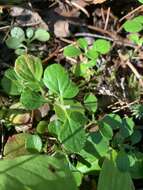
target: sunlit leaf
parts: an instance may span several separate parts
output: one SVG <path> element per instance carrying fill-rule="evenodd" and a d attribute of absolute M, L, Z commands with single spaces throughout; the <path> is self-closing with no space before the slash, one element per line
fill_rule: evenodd
<path fill-rule="evenodd" d="M 21 79 L 29 82 L 33 82 L 40 81 L 43 73 L 42 63 L 40 59 L 37 57 L 30 55 L 24 54 L 26 55 L 23 55 L 19 56 L 16 60 L 14 69 L 16 73 Z"/>
<path fill-rule="evenodd" d="M 70 46 L 66 46 L 64 49 L 64 53 L 63 51 L 64 56 L 72 57 L 76 57 L 80 55 L 81 53 L 80 49 L 72 45 L 68 45 Z"/>
<path fill-rule="evenodd" d="M 128 32 L 140 32 L 143 28 L 142 24 L 139 22 L 133 20 L 130 20 L 126 21 L 123 25 L 124 29 Z"/>
<path fill-rule="evenodd" d="M 110 42 L 106 40 L 102 39 L 99 39 L 95 41 L 93 45 L 94 49 L 98 52 L 102 54 L 105 54 L 109 52 L 111 48 Z"/>
<path fill-rule="evenodd" d="M 43 78 L 44 83 L 49 89 L 51 91 L 59 95 L 64 98 L 72 98 L 77 95 L 78 91 L 79 91 L 77 86 L 70 80 L 68 74 L 64 68 L 61 65 L 57 64 L 52 64 L 51 66 L 47 67 L 44 73 L 44 80 Z"/>
<path fill-rule="evenodd" d="M 89 94 L 87 94 L 84 98 L 84 104 L 87 109 L 91 112 L 95 113 L 97 109 L 97 99 L 95 95 L 91 93 Z"/>
<path fill-rule="evenodd" d="M 78 44 L 81 49 L 86 50 L 88 46 L 88 43 L 86 39 L 84 38 L 79 38 L 77 41 Z"/>

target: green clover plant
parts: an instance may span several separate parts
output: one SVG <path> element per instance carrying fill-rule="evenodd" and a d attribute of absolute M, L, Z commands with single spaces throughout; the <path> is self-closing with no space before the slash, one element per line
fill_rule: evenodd
<path fill-rule="evenodd" d="M 94 73 L 94 67 L 97 66 L 97 61 L 101 55 L 105 55 L 105 54 L 109 53 L 109 52 L 111 48 L 110 42 L 106 41 L 108 40 L 99 39 L 95 40 L 92 45 L 92 46 L 89 47 L 88 42 L 85 38 L 81 38 L 79 39 L 78 39 L 76 44 L 67 46 L 64 49 L 64 56 L 66 57 L 75 58 L 79 58 L 79 63 L 75 64 L 73 64 L 72 69 L 72 70 L 76 77 L 77 76 L 83 77 L 87 80 L 91 79 L 90 78 Z"/>
<path fill-rule="evenodd" d="M 99 119 L 96 119 L 96 116 L 98 108 L 98 98 L 91 92 L 86 93 L 81 101 L 77 101 L 77 97 L 80 92 L 80 88 L 70 79 L 69 74 L 60 64 L 54 63 L 43 69 L 42 63 L 40 59 L 34 56 L 27 54 L 25 54 L 18 57 L 15 62 L 14 68 L 11 68 L 6 71 L 1 83 L 5 92 L 12 96 L 19 96 L 19 102 L 26 111 L 31 112 L 39 108 L 48 103 L 50 106 L 53 114 L 50 120 L 42 120 L 37 124 L 35 134 L 27 134 L 22 137 L 17 136 L 15 142 L 21 140 L 26 150 L 25 154 L 35 153 L 37 154 L 46 151 L 45 149 L 46 143 L 42 143 L 42 135 L 48 134 L 54 138 L 54 143 L 53 150 L 55 154 L 59 151 L 66 156 L 66 160 L 75 178 L 78 176 L 80 181 L 76 181 L 79 185 L 83 174 L 84 175 L 90 172 L 96 173 L 101 170 L 101 163 L 108 159 L 113 161 L 111 155 L 115 153 L 114 160 L 114 166 L 115 172 L 118 171 L 119 179 L 121 174 L 127 172 L 129 176 L 126 180 L 130 185 L 131 176 L 134 178 L 138 178 L 142 177 L 141 170 L 137 171 L 135 166 L 138 165 L 141 169 L 142 167 L 140 160 L 142 160 L 142 154 L 134 148 L 136 144 L 141 141 L 142 136 L 139 130 L 135 128 L 135 123 L 131 117 L 124 117 L 122 118 L 117 114 L 110 113 Z M 69 159 L 69 155 L 75 155 L 77 159 L 76 163 Z M 72 46 L 73 52 L 70 53 L 81 51 L 81 49 L 76 50 L 77 47 Z M 81 43 L 82 48 L 86 47 L 86 43 Z M 20 143 L 16 143 L 16 147 L 12 148 L 16 150 Z M 8 144 L 5 150 L 7 156 L 8 153 Z M 88 127 L 93 127 L 94 130 L 88 130 Z M 105 53 L 102 48 L 100 51 Z M 105 168 L 104 163 L 102 168 Z M 88 114 L 90 117 L 86 118 Z M 65 49 L 66 51 L 70 49 Z"/>
<path fill-rule="evenodd" d="M 20 95 L 20 102 L 26 109 L 31 110 L 37 109 L 41 106 L 46 103 L 52 104 L 55 110 L 57 117 L 61 122 L 61 130 L 58 136 L 59 141 L 68 149 L 75 152 L 80 150 L 84 145 L 86 138 L 84 127 L 83 127 L 87 120 L 85 116 L 80 112 L 79 113 L 76 109 L 72 112 L 68 110 L 70 110 L 70 101 L 68 102 L 67 100 L 72 100 L 78 94 L 79 90 L 75 83 L 70 80 L 68 74 L 62 66 L 58 64 L 53 64 L 47 67 L 43 74 L 43 70 L 41 60 L 38 58 L 27 54 L 19 56 L 16 60 L 14 69 L 10 69 L 6 71 L 4 78 L 2 80 L 2 85 L 6 91 L 8 93 L 12 95 Z M 72 137 L 68 139 L 68 136 Z M 82 141 L 80 138 L 82 135 Z M 78 119 L 80 116 L 80 120 Z"/>
<path fill-rule="evenodd" d="M 49 33 L 42 29 L 35 29 L 29 28 L 25 31 L 18 27 L 14 27 L 11 31 L 6 43 L 9 48 L 14 49 L 18 56 L 15 62 L 14 68 L 9 68 L 5 73 L 1 80 L 1 84 L 3 91 L 12 97 L 16 97 L 12 106 L 8 107 L 1 107 L 0 112 L 0 125 L 2 129 L 3 125 L 9 130 L 14 126 L 23 127 L 23 125 L 33 127 L 30 132 L 16 134 L 9 138 L 4 147 L 4 161 L 1 161 L 1 167 L 0 186 L 2 190 L 12 189 L 17 190 L 21 189 L 26 190 L 39 190 L 48 188 L 51 190 L 58 190 L 62 189 L 77 190 L 81 183 L 84 175 L 89 174 L 99 175 L 97 190 L 112 190 L 116 189 L 131 190 L 135 190 L 132 179 L 143 179 L 143 154 L 139 148 L 135 147 L 142 139 L 142 134 L 138 127 L 134 124 L 134 118 L 142 120 L 143 105 L 138 103 L 130 107 L 131 113 L 130 117 L 124 116 L 120 117 L 117 113 L 109 113 L 103 116 L 98 116 L 99 108 L 98 99 L 90 88 L 87 92 L 81 92 L 80 85 L 74 82 L 75 77 L 82 77 L 88 82 L 98 68 L 97 62 L 100 58 L 110 52 L 111 46 L 107 40 L 99 39 L 95 40 L 92 45 L 88 45 L 88 41 L 84 38 L 77 39 L 76 44 L 65 47 L 63 52 L 65 57 L 70 58 L 71 61 L 76 59 L 76 63 L 73 62 L 71 68 L 72 74 L 67 72 L 65 68 L 59 64 L 55 63 L 49 64 L 46 68 L 43 67 L 41 59 L 26 53 L 31 50 L 30 44 L 35 40 L 45 42 L 49 40 Z M 129 33 L 129 38 L 132 42 L 141 47 L 143 43 L 143 38 L 141 35 L 143 28 L 143 16 L 138 16 L 130 20 L 126 21 L 123 26 L 125 31 Z M 138 96 L 138 90 L 137 81 L 130 77 L 129 80 L 129 86 L 130 92 L 133 98 Z M 40 110 L 45 105 L 49 106 L 50 113 L 47 112 L 44 118 L 40 119 L 33 118 L 33 114 Z M 132 93 L 132 88 L 137 89 L 135 94 Z M 34 119 L 34 126 L 32 126 L 32 119 Z M 142 4 L 143 0 L 137 0 Z M 50 144 L 50 153 L 48 148 Z M 44 155 L 49 154 L 50 156 Z"/>

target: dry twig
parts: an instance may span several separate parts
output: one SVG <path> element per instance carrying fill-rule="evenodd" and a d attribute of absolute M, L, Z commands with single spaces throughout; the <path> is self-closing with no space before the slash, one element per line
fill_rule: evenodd
<path fill-rule="evenodd" d="M 119 22 L 121 22 L 125 19 L 126 19 L 130 16 L 136 12 L 141 9 L 143 9 L 143 5 L 142 5 L 138 7 L 127 14 L 120 19 Z"/>
<path fill-rule="evenodd" d="M 108 25 L 110 14 L 111 9 L 112 8 L 108 7 L 106 19 L 105 23 L 104 30 L 106 30 Z"/>

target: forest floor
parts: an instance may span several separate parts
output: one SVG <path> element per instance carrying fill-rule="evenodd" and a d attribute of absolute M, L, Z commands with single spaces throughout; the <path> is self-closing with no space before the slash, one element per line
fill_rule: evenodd
<path fill-rule="evenodd" d="M 38 109 L 34 109 L 30 112 L 30 116 L 25 116 L 21 124 L 20 130 L 10 118 L 8 123 L 3 115 L 3 110 L 10 110 L 14 104 L 19 101 L 19 95 L 8 94 L 8 87 L 3 81 L 4 76 L 6 71 L 14 67 L 16 58 L 22 53 L 23 49 L 17 48 L 9 48 L 14 45 L 7 41 L 11 35 L 11 30 L 15 27 L 21 28 L 24 32 L 29 28 L 35 30 L 40 28 L 47 32 L 50 36 L 50 40 L 35 40 L 30 43 L 24 42 L 24 50 L 32 55 L 40 58 L 44 69 L 56 62 L 61 65 L 69 72 L 70 78 L 80 87 L 80 93 L 76 96 L 76 100 L 82 104 L 84 98 L 87 93 L 92 93 L 98 99 L 98 109 L 94 112 L 91 107 L 92 114 L 86 110 L 85 114 L 89 122 L 86 126 L 87 132 L 93 132 L 97 131 L 99 126 L 92 121 L 101 119 L 108 114 L 115 114 L 122 118 L 127 117 L 132 119 L 139 133 L 136 139 L 140 139 L 131 147 L 129 136 L 124 141 L 125 152 L 128 153 L 130 149 L 140 152 L 142 155 L 143 149 L 142 137 L 143 125 L 143 81 L 142 77 L 143 73 L 143 46 L 129 38 L 129 32 L 125 30 L 124 25 L 125 22 L 143 14 L 143 6 L 138 1 L 132 0 L 82 0 L 32 0 L 30 1 L 21 1 L 21 3 L 10 3 L 13 1 L 0 1 L 0 78 L 1 82 L 0 87 L 0 106 L 1 110 L 0 114 L 1 128 L 1 153 L 4 157 L 6 153 L 5 146 L 11 136 L 27 131 L 31 134 L 35 134 L 35 127 L 40 120 L 50 121 L 54 117 L 53 110 L 49 105 Z M 68 52 L 64 51 L 65 47 L 76 44 L 79 38 L 84 38 L 88 45 L 89 49 L 96 40 L 100 39 L 110 42 L 110 51 L 103 52 L 96 57 L 96 64 L 88 68 L 79 71 L 75 65 L 88 59 L 91 61 L 95 58 L 92 52 L 85 58 L 83 53 L 77 56 L 72 52 L 73 56 Z M 96 185 L 98 179 L 98 175 L 95 176 L 91 174 L 85 175 L 80 187 L 82 189 L 96 190 Z M 143 170 L 140 171 L 143 166 L 136 173 L 136 177 L 132 177 L 136 190 L 143 190 L 143 185 L 142 179 L 143 177 Z M 41 135 L 42 140 L 47 153 L 50 154 L 54 143 L 50 139 L 49 134 L 46 133 Z M 118 151 L 119 147 L 115 145 L 113 139 L 116 135 L 116 129 L 109 144 Z M 142 31 L 137 32 L 140 39 L 142 36 Z M 140 158 L 142 165 L 143 165 L 143 154 Z M 48 139 L 49 144 L 47 146 L 44 140 Z M 41 113 L 39 117 L 37 110 Z M 77 161 L 78 157 L 75 160 Z"/>

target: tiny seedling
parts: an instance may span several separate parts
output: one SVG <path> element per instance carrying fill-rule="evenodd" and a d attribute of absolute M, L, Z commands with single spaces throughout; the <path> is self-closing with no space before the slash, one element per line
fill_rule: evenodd
<path fill-rule="evenodd" d="M 90 78 L 94 73 L 95 72 L 93 68 L 96 66 L 97 68 L 97 61 L 100 57 L 101 56 L 106 54 L 109 53 L 109 52 L 111 48 L 110 42 L 106 40 L 100 39 L 95 40 L 91 46 L 88 45 L 88 41 L 84 38 L 79 38 L 81 39 L 78 39 L 75 45 L 70 45 L 64 48 L 64 56 L 67 57 L 74 58 L 78 58 L 77 62 L 78 62 L 77 64 L 73 64 L 72 69 L 73 73 L 77 76 L 83 77 L 87 80 L 91 79 Z"/>
<path fill-rule="evenodd" d="M 36 30 L 32 28 L 27 28 L 25 32 L 24 31 L 22 28 L 18 27 L 14 27 L 10 32 L 10 36 L 8 37 L 6 41 L 6 45 L 11 49 L 14 49 L 16 54 L 19 55 L 24 54 L 22 53 L 27 53 L 30 49 L 30 45 L 33 41 L 38 40 L 36 41 L 44 42 L 48 41 L 50 37 L 49 33 L 45 30 L 40 28 L 36 29 Z"/>

